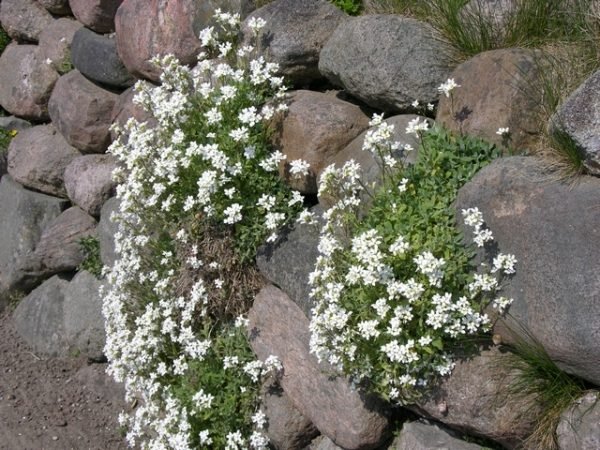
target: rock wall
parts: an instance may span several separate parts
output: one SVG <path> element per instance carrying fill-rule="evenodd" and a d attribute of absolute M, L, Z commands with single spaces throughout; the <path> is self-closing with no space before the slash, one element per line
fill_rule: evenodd
<path fill-rule="evenodd" d="M 0 169 L 0 309 L 20 291 L 26 294 L 13 315 L 22 336 L 41 354 L 66 355 L 75 350 L 101 361 L 104 336 L 100 316 L 99 281 L 84 271 L 74 274 L 83 257 L 77 242 L 83 236 L 99 236 L 103 263 L 114 261 L 110 212 L 117 208 L 111 174 L 117 163 L 107 150 L 112 139 L 111 124 L 123 124 L 130 116 L 145 121 L 144 112 L 132 102 L 132 84 L 140 78 L 158 84 L 160 75 L 148 59 L 170 53 L 192 66 L 202 48 L 198 35 L 220 2 L 209 0 L 1 0 L 0 22 L 13 40 L 0 57 L 0 105 L 14 117 L 0 120 L 2 128 L 19 130 Z M 288 114 L 277 123 L 273 141 L 289 159 L 301 158 L 311 163 L 311 174 L 300 180 L 291 180 L 288 168 L 281 166 L 281 176 L 303 194 L 316 194 L 317 179 L 325 166 L 353 159 L 361 161 L 370 179 L 376 179 L 377 165 L 359 150 L 372 112 L 384 112 L 399 129 L 417 114 L 437 112 L 437 121 L 456 131 L 473 134 L 507 145 L 497 128 L 509 127 L 512 147 L 523 152 L 537 139 L 530 123 L 539 102 L 522 94 L 538 77 L 531 52 L 515 48 L 486 52 L 456 67 L 451 61 L 449 47 L 438 40 L 429 25 L 400 16 L 378 15 L 350 18 L 324 0 L 277 0 L 257 10 L 251 0 L 231 0 L 225 5 L 247 17 L 263 17 L 268 23 L 259 50 L 278 64 L 292 86 Z M 523 266 L 509 289 L 515 299 L 514 318 L 541 342 L 562 369 L 600 386 L 598 342 L 600 335 L 600 189 L 598 117 L 600 77 L 596 73 L 561 106 L 550 126 L 572 136 L 582 153 L 588 172 L 573 189 L 545 174 L 541 162 L 531 157 L 502 158 L 462 189 L 457 207 L 480 206 L 502 248 L 515 254 Z M 471 448 L 475 446 L 458 440 L 456 433 L 424 420 L 405 425 L 401 437 L 389 444 L 389 407 L 363 397 L 344 379 L 332 381 L 322 373 L 307 348 L 308 322 L 311 306 L 306 282 L 316 257 L 317 237 L 311 229 L 298 226 L 286 238 L 261 250 L 257 263 L 266 278 L 281 288 L 267 287 L 259 296 L 251 315 L 253 326 L 264 331 L 252 344 L 259 355 L 280 354 L 287 375 L 278 394 L 266 393 L 267 410 L 272 420 L 272 440 L 280 449 Z M 524 420 L 520 429 L 509 426 L 507 417 L 527 408 L 509 397 L 500 403 L 489 400 L 506 386 L 506 377 L 491 377 L 488 350 L 459 366 L 436 395 L 413 409 L 452 428 L 497 440 L 509 449 L 518 447 L 533 425 Z M 451 77 L 463 87 L 450 99 L 435 88 Z M 561 445 L 574 449 L 562 426 Z M 486 398 L 471 387 L 485 384 Z M 496 332 L 506 335 L 506 323 L 499 323 Z M 402 143 L 416 145 L 405 135 L 398 136 Z M 597 438 L 577 437 L 593 446 Z M 242 28 L 246 40 L 250 32 L 246 23 Z M 292 312 L 298 319 L 287 323 Z"/>

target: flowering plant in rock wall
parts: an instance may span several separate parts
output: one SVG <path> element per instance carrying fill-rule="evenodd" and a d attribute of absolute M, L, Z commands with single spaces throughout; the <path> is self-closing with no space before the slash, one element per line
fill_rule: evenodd
<path fill-rule="evenodd" d="M 264 121 L 286 105 L 266 100 L 283 97 L 282 79 L 273 75 L 277 67 L 255 56 L 252 46 L 237 47 L 232 38 L 238 35 L 239 16 L 216 11 L 216 26 L 204 29 L 199 37 L 207 51 L 193 70 L 180 64 L 172 55 L 154 60 L 163 69 L 159 88 L 138 82 L 136 100 L 152 115 L 155 125 L 129 120 L 110 149 L 122 164 L 116 175 L 120 182 L 117 192 L 121 207 L 115 217 L 120 227 L 115 237 L 119 258 L 107 274 L 110 284 L 104 298 L 107 340 L 105 351 L 110 363 L 108 371 L 116 380 L 125 384 L 127 400 L 137 403 L 135 410 L 120 415 L 129 445 L 152 449 L 224 448 L 266 448 L 268 441 L 264 433 L 265 415 L 257 408 L 257 389 L 262 378 L 281 366 L 275 357 L 257 362 L 247 342 L 245 313 L 260 283 L 251 263 L 259 243 L 276 238 L 276 230 L 295 216 L 302 206 L 302 196 L 289 190 L 280 182 L 276 168 L 284 156 L 267 148 Z M 265 21 L 258 19 L 249 22 L 256 34 Z"/>
<path fill-rule="evenodd" d="M 490 320 L 482 310 L 490 303 L 502 313 L 511 301 L 497 294 L 503 276 L 514 273 L 516 260 L 513 255 L 499 254 L 490 265 L 473 266 L 474 249 L 463 246 L 462 237 L 455 224 L 453 203 L 459 188 L 496 155 L 495 146 L 464 136 L 454 136 L 440 128 L 428 129 L 428 122 L 417 119 L 410 122 L 406 132 L 418 134 L 421 142 L 416 164 L 404 168 L 397 154 L 412 150 L 391 141 L 393 128 L 376 115 L 365 138 L 363 150 L 372 152 L 381 165 L 381 186 L 376 192 L 364 192 L 368 187 L 361 183 L 360 167 L 352 160 L 340 168 L 329 166 L 321 176 L 319 193 L 337 201 L 324 214 L 324 224 L 321 230 L 318 259 L 310 280 L 315 301 L 311 323 L 311 350 L 319 360 L 325 360 L 363 386 L 394 402 L 407 403 L 415 400 L 435 377 L 449 374 L 453 367 L 453 351 L 464 345 L 465 337 L 487 331 Z M 462 211 L 463 221 L 473 230 L 475 243 L 482 247 L 494 239 L 477 208 Z M 360 199 L 369 196 L 372 206 L 365 215 Z"/>

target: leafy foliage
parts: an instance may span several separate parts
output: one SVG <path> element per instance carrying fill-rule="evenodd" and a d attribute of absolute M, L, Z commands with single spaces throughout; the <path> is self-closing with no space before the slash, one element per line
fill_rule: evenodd
<path fill-rule="evenodd" d="M 79 243 L 81 250 L 84 255 L 84 261 L 79 265 L 78 270 L 86 270 L 98 278 L 102 276 L 103 265 L 100 256 L 100 243 L 97 237 L 93 236 L 90 236 L 79 239 Z"/>
<path fill-rule="evenodd" d="M 362 0 L 331 0 L 333 4 L 341 9 L 348 14 L 353 15 L 357 15 L 361 12 L 362 8 Z"/>

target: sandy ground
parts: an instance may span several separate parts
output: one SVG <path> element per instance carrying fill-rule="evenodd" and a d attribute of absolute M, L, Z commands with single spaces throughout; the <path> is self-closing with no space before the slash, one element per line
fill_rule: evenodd
<path fill-rule="evenodd" d="M 0 314 L 0 450 L 80 450 L 90 449 L 107 450 L 127 448 L 118 429 L 117 414 L 125 408 L 120 388 L 105 375 L 105 364 L 88 364 L 86 358 L 45 358 L 35 355 L 20 338 L 12 325 L 10 313 L 6 311 Z"/>

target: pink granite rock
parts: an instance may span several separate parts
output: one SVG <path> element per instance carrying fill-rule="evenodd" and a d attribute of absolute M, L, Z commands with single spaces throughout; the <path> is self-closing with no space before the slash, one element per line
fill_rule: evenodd
<path fill-rule="evenodd" d="M 115 21 L 115 15 L 123 0 L 69 0 L 73 14 L 78 20 L 89 28 L 100 33 L 106 33 L 114 31 Z"/>

